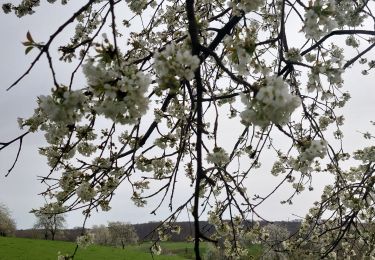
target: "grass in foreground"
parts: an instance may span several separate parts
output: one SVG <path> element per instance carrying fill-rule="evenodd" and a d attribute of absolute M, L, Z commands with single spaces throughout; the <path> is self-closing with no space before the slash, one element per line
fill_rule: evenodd
<path fill-rule="evenodd" d="M 0 260 L 56 260 L 59 252 L 63 254 L 70 254 L 74 251 L 76 244 L 71 242 L 17 238 L 9 237 L 0 237 Z M 106 246 L 92 245 L 85 249 L 79 249 L 76 254 L 74 260 L 81 260 L 145 260 L 152 259 L 149 249 L 153 242 L 146 242 L 139 245 L 128 246 L 124 249 Z M 158 256 L 154 256 L 154 260 L 172 260 L 195 259 L 194 252 L 194 247 L 193 243 L 183 242 L 161 242 L 162 251 L 162 255 Z M 254 245 L 249 247 L 249 259 L 258 259 L 261 254 L 262 250 L 261 246 Z M 201 253 L 203 257 L 207 249 L 207 243 L 202 243 Z"/>
<path fill-rule="evenodd" d="M 0 259 L 3 260 L 56 260 L 59 252 L 64 253 L 72 253 L 75 248 L 75 243 L 60 241 L 39 240 L 19 238 L 0 237 Z M 74 259 L 77 260 L 97 259 L 104 260 L 135 260 L 152 259 L 151 255 L 148 251 L 149 245 L 133 246 L 126 247 L 125 249 L 102 246 L 92 245 L 85 249 L 79 249 Z M 172 260 L 187 259 L 182 256 L 174 254 L 172 255 L 165 255 L 155 256 L 155 260 Z"/>

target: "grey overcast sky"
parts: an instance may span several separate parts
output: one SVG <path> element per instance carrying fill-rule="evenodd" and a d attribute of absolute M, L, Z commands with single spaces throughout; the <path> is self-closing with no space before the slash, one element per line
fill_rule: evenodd
<path fill-rule="evenodd" d="M 31 73 L 18 85 L 8 92 L 6 88 L 13 82 L 26 70 L 37 53 L 33 51 L 26 56 L 24 54 L 24 47 L 20 42 L 25 40 L 27 31 L 30 31 L 35 41 L 46 41 L 51 33 L 70 16 L 82 1 L 70 1 L 74 4 L 63 7 L 58 4 L 55 6 L 45 3 L 37 10 L 37 14 L 20 19 L 12 15 L 0 14 L 0 33 L 1 37 L 0 64 L 0 141 L 7 141 L 21 134 L 16 121 L 17 117 L 29 117 L 36 106 L 36 96 L 48 93 L 52 85 L 50 73 L 44 58 L 39 62 Z M 37 176 L 42 176 L 49 172 L 44 158 L 38 154 L 38 148 L 44 144 L 43 135 L 39 133 L 25 138 L 19 161 L 11 174 L 6 179 L 4 176 L 13 161 L 17 148 L 17 144 L 5 150 L 0 152 L 0 201 L 9 207 L 20 229 L 33 227 L 34 217 L 28 212 L 33 208 L 37 208 L 43 205 L 43 197 L 36 195 L 44 190 L 44 186 L 38 181 Z M 346 74 L 345 90 L 351 91 L 352 99 L 343 112 L 346 117 L 346 124 L 344 128 L 344 148 L 349 151 L 368 145 L 361 137 L 360 131 L 372 130 L 368 120 L 374 120 L 375 97 L 374 74 L 362 78 L 359 65 Z M 150 214 L 153 204 L 152 200 L 149 207 L 137 208 L 131 203 L 129 189 L 124 185 L 121 190 L 117 191 L 115 198 L 112 202 L 112 211 L 105 213 L 101 212 L 93 215 L 88 222 L 88 226 L 95 224 L 105 224 L 109 221 L 125 221 L 136 223 L 159 220 L 167 215 L 167 211 L 161 210 L 159 215 L 155 216 Z M 277 193 L 261 210 L 266 216 L 272 216 L 273 220 L 281 219 L 285 220 L 297 218 L 294 215 L 303 215 L 314 200 L 319 199 L 319 192 L 328 179 L 323 176 L 314 179 L 318 183 L 316 192 L 306 193 L 298 197 L 293 206 L 281 206 L 279 202 L 285 189 Z M 256 185 L 249 184 L 255 193 L 261 194 L 264 189 L 271 188 L 278 180 L 268 174 L 258 174 L 251 181 L 256 182 Z M 69 65 L 60 64 L 56 67 L 59 82 L 66 83 L 70 74 Z M 73 227 L 82 225 L 83 216 L 79 211 L 67 215 L 67 223 L 69 227 Z M 231 132 L 232 125 L 228 124 L 221 130 Z M 58 41 L 69 39 L 69 30 Z M 82 75 L 77 79 L 84 84 L 84 79 Z M 185 190 L 178 190 L 183 198 Z M 9 1 L 0 0 L 1 4 Z"/>

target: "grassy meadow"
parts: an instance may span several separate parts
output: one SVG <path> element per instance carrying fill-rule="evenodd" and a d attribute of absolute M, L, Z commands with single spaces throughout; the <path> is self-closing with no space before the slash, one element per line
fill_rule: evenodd
<path fill-rule="evenodd" d="M 56 260 L 59 252 L 63 254 L 72 253 L 75 248 L 75 243 L 60 241 L 41 240 L 7 237 L 0 237 L 0 260 L 7 260 L 19 259 L 26 260 L 47 260 L 51 259 Z M 79 260 L 95 259 L 106 260 L 135 260 L 152 259 L 149 249 L 152 243 L 144 243 L 137 246 L 129 246 L 124 249 L 104 246 L 91 245 L 85 249 L 80 249 L 78 250 L 74 259 Z M 173 242 L 162 243 L 162 255 L 153 257 L 157 260 L 188 259 L 193 259 L 193 243 Z"/>
<path fill-rule="evenodd" d="M 74 251 L 76 244 L 71 242 L 44 240 L 31 239 L 8 237 L 0 237 L 0 260 L 56 260 L 59 252 L 63 254 L 70 254 Z M 91 245 L 85 249 L 79 249 L 76 254 L 74 259 L 77 260 L 135 260 L 143 260 L 152 259 L 149 249 L 153 243 L 149 242 L 133 246 L 129 246 L 124 249 L 106 246 Z M 169 260 L 194 259 L 193 243 L 183 242 L 161 242 L 162 254 L 158 256 L 154 256 L 154 260 Z M 250 253 L 253 257 L 248 258 L 256 259 L 261 253 L 261 248 L 258 246 L 254 246 L 250 248 Z M 202 255 L 204 255 L 207 245 L 202 242 Z"/>

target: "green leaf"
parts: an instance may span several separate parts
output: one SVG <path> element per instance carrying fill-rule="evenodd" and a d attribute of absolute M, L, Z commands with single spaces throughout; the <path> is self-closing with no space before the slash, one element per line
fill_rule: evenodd
<path fill-rule="evenodd" d="M 25 55 L 27 55 L 33 48 L 33 46 L 30 46 L 26 48 L 25 51 Z"/>

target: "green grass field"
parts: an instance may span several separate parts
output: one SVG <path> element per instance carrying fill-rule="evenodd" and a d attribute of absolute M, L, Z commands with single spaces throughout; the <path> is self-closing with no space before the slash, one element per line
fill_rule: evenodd
<path fill-rule="evenodd" d="M 41 240 L 6 237 L 0 237 L 0 260 L 11 260 L 15 259 L 34 260 L 43 260 L 52 259 L 56 260 L 59 252 L 63 254 L 69 254 L 73 252 L 75 248 L 75 243 L 60 241 Z M 135 259 L 152 259 L 149 248 L 151 247 L 152 243 L 150 242 L 135 246 L 129 246 L 124 249 L 104 246 L 92 245 L 85 249 L 79 249 L 74 258 L 78 260 L 93 259 L 107 259 L 109 260 L 126 259 L 130 260 Z M 164 242 L 161 244 L 162 248 L 162 255 L 153 257 L 157 260 L 188 259 L 194 259 L 194 254 L 193 243 L 181 242 Z M 205 250 L 205 245 L 203 242 L 202 247 L 202 254 Z"/>
<path fill-rule="evenodd" d="M 19 259 L 26 260 L 47 260 L 51 259 L 56 260 L 59 252 L 64 253 L 72 253 L 76 247 L 74 243 L 59 241 L 40 240 L 17 238 L 10 238 L 0 237 L 0 260 L 7 260 Z M 85 249 L 79 249 L 74 259 L 79 260 L 95 259 L 112 260 L 134 260 L 152 259 L 149 249 L 151 244 L 146 243 L 139 246 L 129 246 L 124 249 L 111 247 L 92 245 Z M 193 245 L 190 243 L 162 243 L 163 255 L 155 256 L 155 260 L 190 259 L 183 254 L 179 255 L 182 247 L 184 253 L 186 248 L 189 256 L 193 255 Z"/>
<path fill-rule="evenodd" d="M 75 243 L 60 241 L 41 240 L 7 237 L 0 237 L 0 260 L 56 260 L 59 252 L 63 254 L 71 254 L 75 248 Z M 92 245 L 85 249 L 79 249 L 76 254 L 74 259 L 77 260 L 133 260 L 144 260 L 152 259 L 149 249 L 153 243 L 149 242 L 134 246 L 129 246 L 124 249 L 104 246 Z M 194 254 L 193 243 L 183 242 L 164 242 L 161 244 L 162 250 L 162 255 L 158 256 L 154 256 L 154 260 L 171 260 L 194 259 Z M 250 249 L 252 255 L 256 260 L 262 249 L 258 246 L 252 246 Z M 206 244 L 202 243 L 201 255 L 204 255 L 206 248 Z"/>

